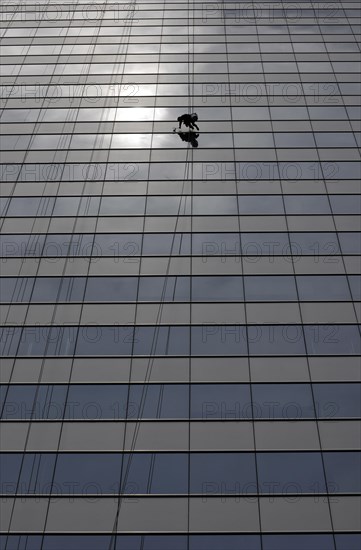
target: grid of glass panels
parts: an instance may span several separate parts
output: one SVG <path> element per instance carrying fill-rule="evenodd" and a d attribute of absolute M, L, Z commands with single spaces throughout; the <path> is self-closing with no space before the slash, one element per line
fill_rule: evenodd
<path fill-rule="evenodd" d="M 2 550 L 357 550 L 360 546 L 360 334 L 359 45 L 359 5 L 354 2 L 276 2 L 124 1 L 26 2 L 2 4 L 1 209 L 2 394 Z M 200 131 L 192 136 L 174 132 L 179 114 L 198 113 Z"/>

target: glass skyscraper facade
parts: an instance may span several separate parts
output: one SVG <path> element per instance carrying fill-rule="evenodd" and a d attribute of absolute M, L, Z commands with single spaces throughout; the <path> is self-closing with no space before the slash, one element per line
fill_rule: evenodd
<path fill-rule="evenodd" d="M 2 3 L 2 243 L 1 247 L 2 347 L 2 501 L 1 550 L 358 550 L 360 546 L 360 322 L 359 67 L 359 7 L 355 1 L 293 2 L 110 1 L 66 2 L 22 0 Z M 199 133 L 173 133 L 179 115 L 197 112 Z"/>

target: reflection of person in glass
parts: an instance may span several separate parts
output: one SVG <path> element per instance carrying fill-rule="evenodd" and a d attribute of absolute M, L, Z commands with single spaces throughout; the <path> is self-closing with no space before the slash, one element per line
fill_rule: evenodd
<path fill-rule="evenodd" d="M 196 128 L 199 132 L 199 128 L 196 123 L 198 119 L 198 117 L 196 113 L 191 113 L 193 114 L 184 114 L 178 117 L 177 119 L 179 123 L 179 129 L 181 129 L 182 123 L 187 127 L 191 129 L 192 129 Z"/>
<path fill-rule="evenodd" d="M 199 136 L 199 134 L 191 131 L 187 131 L 189 132 L 177 132 L 180 137 L 183 140 L 181 141 L 189 142 L 192 146 L 193 147 L 198 147 L 198 143 L 197 139 Z"/>

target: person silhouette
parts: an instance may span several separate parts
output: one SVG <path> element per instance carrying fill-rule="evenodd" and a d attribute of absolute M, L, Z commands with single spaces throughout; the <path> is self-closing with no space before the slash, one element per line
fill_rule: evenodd
<path fill-rule="evenodd" d="M 187 132 L 178 132 L 178 134 L 180 137 L 182 141 L 189 142 L 192 146 L 196 148 L 199 145 L 197 139 L 199 136 L 199 134 L 189 131 Z"/>
<path fill-rule="evenodd" d="M 196 123 L 198 119 L 198 117 L 196 113 L 191 113 L 193 114 L 184 114 L 178 117 L 177 119 L 179 123 L 179 129 L 181 129 L 182 124 L 191 129 L 192 129 L 196 128 L 199 132 L 199 128 Z"/>

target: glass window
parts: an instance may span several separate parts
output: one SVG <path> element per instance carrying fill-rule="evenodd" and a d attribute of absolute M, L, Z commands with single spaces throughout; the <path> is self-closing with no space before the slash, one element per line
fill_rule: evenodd
<path fill-rule="evenodd" d="M 295 214 L 304 214 L 308 215 L 315 214 L 327 214 L 331 213 L 329 203 L 327 197 L 322 195 L 285 195 L 284 197 L 286 213 L 290 215 Z"/>
<path fill-rule="evenodd" d="M 270 276 L 245 276 L 244 279 L 246 298 L 247 301 L 261 301 L 259 302 L 268 301 L 293 301 L 297 300 L 297 294 L 294 276 Z"/>
<path fill-rule="evenodd" d="M 157 302 L 164 301 L 170 302 L 177 301 L 188 301 L 190 298 L 190 277 L 140 277 L 139 282 L 138 301 L 153 301 Z"/>
<path fill-rule="evenodd" d="M 201 326 L 194 326 L 191 328 L 192 332 L 192 337 L 191 342 L 193 355 L 215 356 L 224 355 L 247 355 L 247 349 L 246 340 L 247 342 L 246 327 L 239 325 L 203 325 Z"/>
<path fill-rule="evenodd" d="M 97 216 L 99 208 L 100 197 L 92 196 L 94 197 L 57 197 L 53 213 L 54 216 Z"/>
<path fill-rule="evenodd" d="M 337 237 L 335 233 L 301 233 L 290 233 L 291 247 L 294 255 L 302 254 L 316 257 L 320 255 L 330 257 L 330 262 L 335 260 L 332 256 L 340 253 Z"/>
<path fill-rule="evenodd" d="M 156 454 L 144 453 L 134 453 L 131 455 L 125 453 L 124 458 L 122 489 L 124 493 L 137 494 L 184 494 L 188 492 L 188 455 L 184 453 L 160 453 Z"/>
<path fill-rule="evenodd" d="M 245 495 L 257 492 L 255 458 L 253 453 L 195 453 L 190 455 L 190 492 L 201 494 L 206 497 L 210 495 L 238 494 Z"/>
<path fill-rule="evenodd" d="M 325 452 L 323 455 L 325 467 L 326 478 L 328 486 L 328 489 L 331 494 L 337 492 L 354 492 L 358 493 L 361 492 L 361 452 Z"/>
<path fill-rule="evenodd" d="M 63 417 L 64 409 L 66 398 L 66 386 L 60 385 L 42 385 L 38 386 L 31 384 L 27 385 L 9 385 L 3 410 L 3 419 L 28 419 L 32 418 L 39 419 L 49 419 L 58 420 Z"/>
<path fill-rule="evenodd" d="M 249 353 L 252 355 L 305 355 L 305 347 L 302 327 L 298 325 L 249 325 L 247 329 L 249 348 Z"/>
<path fill-rule="evenodd" d="M 92 255 L 97 257 L 106 256 L 113 257 L 114 261 L 118 261 L 118 257 L 125 258 L 121 261 L 137 262 L 140 261 L 132 257 L 136 257 L 140 255 L 142 238 L 142 234 L 103 234 L 97 233 L 95 238 Z"/>
<path fill-rule="evenodd" d="M 275 133 L 274 135 L 276 146 L 282 148 L 287 148 L 300 147 L 313 148 L 315 145 L 312 133 L 308 132 L 298 133 L 285 132 L 281 133 Z"/>
<path fill-rule="evenodd" d="M 128 387 L 126 385 L 114 384 L 85 385 L 80 383 L 79 385 L 70 385 L 67 401 L 65 414 L 65 418 L 70 419 L 75 419 L 90 420 L 104 418 L 110 419 L 125 418 L 126 414 L 127 406 Z"/>
<path fill-rule="evenodd" d="M 51 492 L 53 475 L 56 459 L 56 454 L 46 454 L 48 453 L 36 454 L 31 453 L 29 454 L 25 454 L 22 466 L 20 479 L 19 480 L 18 493 L 37 494 L 47 494 Z"/>
<path fill-rule="evenodd" d="M 0 454 L 1 481 L 1 490 L 2 494 L 6 495 L 15 493 L 18 484 L 22 461 L 22 455 L 14 453 L 7 454 L 7 453 Z"/>
<path fill-rule="evenodd" d="M 257 453 L 257 468 L 259 484 L 259 491 L 263 494 L 281 494 L 285 496 L 292 494 L 308 493 L 313 494 L 326 491 L 326 487 L 321 456 L 320 453 L 303 452 L 295 453 L 288 452 L 278 453 L 265 453 Z"/>
<path fill-rule="evenodd" d="M 240 255 L 240 234 L 236 233 L 196 233 L 192 235 L 192 252 L 194 255 L 211 256 Z"/>
<path fill-rule="evenodd" d="M 129 393 L 128 418 L 163 418 L 167 419 L 178 418 L 188 418 L 189 414 L 189 389 L 187 385 L 183 384 L 164 384 L 162 385 L 154 384 L 148 385 L 131 385 Z"/>
<path fill-rule="evenodd" d="M 19 355 L 29 356 L 44 355 L 72 355 L 74 351 L 74 347 L 77 333 L 77 327 L 69 326 L 54 326 L 50 327 L 37 326 L 35 327 L 25 326 L 22 331 L 21 338 L 18 351 Z"/>
<path fill-rule="evenodd" d="M 215 302 L 219 301 L 224 302 L 235 302 L 243 300 L 243 292 L 242 277 L 238 276 L 211 276 L 203 277 L 192 277 L 192 301 L 199 302 Z"/>
<path fill-rule="evenodd" d="M 355 232 L 354 233 L 348 232 L 339 232 L 338 235 L 340 242 L 341 249 L 343 254 L 361 254 L 361 233 Z"/>
<path fill-rule="evenodd" d="M 262 535 L 263 546 L 263 550 L 334 550 L 333 535 L 331 534 L 278 534 L 276 535 Z"/>
<path fill-rule="evenodd" d="M 35 234 L 27 235 L 0 235 L 1 251 L 2 257 L 10 258 L 13 257 L 35 257 L 41 255 L 46 235 L 39 235 Z"/>
<path fill-rule="evenodd" d="M 148 198 L 147 203 L 147 215 L 161 216 L 162 215 L 190 215 L 191 211 L 191 197 L 182 196 L 166 197 L 153 196 Z"/>
<path fill-rule="evenodd" d="M 348 418 L 352 417 L 361 418 L 361 385 L 358 383 L 340 383 L 334 384 L 328 383 L 321 383 L 313 385 L 314 396 L 317 416 L 320 418 Z"/>
<path fill-rule="evenodd" d="M 351 299 L 346 277 L 334 275 L 320 276 L 314 275 L 316 276 L 298 276 L 296 277 L 299 296 L 301 301 L 330 301 L 334 300 L 347 301 Z"/>
<path fill-rule="evenodd" d="M 0 350 L 2 356 L 7 356 L 16 355 L 19 344 L 21 333 L 21 329 L 18 327 L 5 327 L 0 329 Z"/>
<path fill-rule="evenodd" d="M 357 275 L 348 275 L 349 284 L 351 289 L 353 300 L 361 300 L 361 280 L 359 276 Z"/>
<path fill-rule="evenodd" d="M 71 453 L 59 453 L 58 456 L 54 478 L 54 486 L 53 491 L 57 494 L 79 494 L 83 496 L 92 495 L 110 494 L 114 495 L 118 493 L 121 467 L 122 467 L 122 454 L 103 454 L 89 453 L 85 454 Z"/>
<path fill-rule="evenodd" d="M 215 196 L 193 196 L 193 215 L 237 215 L 237 203 L 234 196 L 226 196 L 219 195 Z"/>
<path fill-rule="evenodd" d="M 101 216 L 112 215 L 125 216 L 140 215 L 144 215 L 145 209 L 145 197 L 117 196 L 108 196 L 102 197 L 99 215 Z"/>
<path fill-rule="evenodd" d="M 88 277 L 85 298 L 86 302 L 121 302 L 136 301 L 138 280 L 134 277 Z"/>
<path fill-rule="evenodd" d="M 305 325 L 304 328 L 306 342 L 308 353 L 312 355 L 360 355 L 360 334 L 357 326 L 351 325 L 335 325 Z"/>
<path fill-rule="evenodd" d="M 256 256 L 265 255 L 269 256 L 278 255 L 289 254 L 290 252 L 289 242 L 287 233 L 241 233 L 242 247 L 242 253 L 247 256 Z"/>
<path fill-rule="evenodd" d="M 190 254 L 190 234 L 180 234 L 144 234 L 143 247 L 143 255 L 157 255 L 161 256 L 176 255 L 180 254 L 185 255 Z"/>
<path fill-rule="evenodd" d="M 332 147 L 336 148 L 343 147 L 357 147 L 353 134 L 350 132 L 323 132 L 321 133 L 315 133 L 315 137 L 316 143 L 318 147 Z"/>
<path fill-rule="evenodd" d="M 300 418 L 313 418 L 315 415 L 311 387 L 309 384 L 272 384 L 254 384 L 252 388 L 252 393 L 254 416 L 257 418 L 262 418 L 273 419 L 277 418 L 293 420 Z"/>
<path fill-rule="evenodd" d="M 261 543 L 259 535 L 243 535 L 225 534 L 227 533 L 220 535 L 215 534 L 203 535 L 190 535 L 189 540 L 189 550 L 261 550 Z"/>
<path fill-rule="evenodd" d="M 1 302 L 27 302 L 30 300 L 32 288 L 34 282 L 34 278 L 27 278 L 23 277 L 15 278 L 10 277 L 8 278 L 4 277 L 0 279 L 0 290 Z"/>
<path fill-rule="evenodd" d="M 238 196 L 239 213 L 245 215 L 250 214 L 248 215 L 275 214 L 283 214 L 284 212 L 282 197 L 277 195 L 273 195 L 251 196 L 244 195 L 239 197 Z"/>
<path fill-rule="evenodd" d="M 243 419 L 252 417 L 251 406 L 250 388 L 248 384 L 194 384 L 191 389 L 191 417 L 205 420 L 226 419 Z"/>
<path fill-rule="evenodd" d="M 361 534 L 341 534 L 335 533 L 336 550 L 358 550 L 361 546 Z"/>
<path fill-rule="evenodd" d="M 86 278 L 84 277 L 66 277 L 62 278 L 56 277 L 41 277 L 35 279 L 34 287 L 31 302 L 80 302 L 83 300 Z"/>
<path fill-rule="evenodd" d="M 361 201 L 359 195 L 353 195 L 329 195 L 330 200 L 333 213 L 337 215 L 342 215 L 346 214 L 351 215 L 356 215 L 361 213 Z"/>

